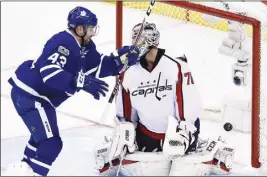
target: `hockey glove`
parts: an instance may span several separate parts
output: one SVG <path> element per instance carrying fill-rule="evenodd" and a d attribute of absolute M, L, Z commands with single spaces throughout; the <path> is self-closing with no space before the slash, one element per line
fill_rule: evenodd
<path fill-rule="evenodd" d="M 169 116 L 168 121 L 168 125 L 165 136 L 165 139 L 163 147 L 163 153 L 167 159 L 171 160 L 179 157 L 185 155 L 188 151 L 189 148 L 193 143 L 195 139 L 194 133 L 197 131 L 197 128 L 192 124 L 186 121 L 182 121 L 178 122 L 176 118 Z"/>
<path fill-rule="evenodd" d="M 139 56 L 140 51 L 139 50 L 136 46 L 132 45 L 133 46 L 124 46 L 121 48 L 113 52 L 111 55 L 114 56 L 114 60 L 117 66 L 119 71 L 124 71 L 126 68 L 126 63 L 129 66 L 135 65 L 137 63 Z"/>
<path fill-rule="evenodd" d="M 89 75 L 85 75 L 84 73 L 80 71 L 76 76 L 75 81 L 76 83 L 76 87 L 79 89 L 81 89 L 89 93 L 94 96 L 95 99 L 99 100 L 100 98 L 100 94 L 105 97 L 106 96 L 105 92 L 108 92 L 108 89 L 109 85 L 105 82 L 94 77 Z"/>

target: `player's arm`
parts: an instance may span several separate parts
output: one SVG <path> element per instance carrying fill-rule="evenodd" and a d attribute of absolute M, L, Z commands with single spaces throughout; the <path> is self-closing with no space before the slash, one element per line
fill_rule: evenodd
<path fill-rule="evenodd" d="M 121 72 L 125 70 L 125 66 L 126 62 L 129 66 L 136 64 L 139 54 L 139 50 L 134 46 L 125 46 L 113 52 L 108 56 L 103 54 L 101 54 L 96 50 L 95 43 L 91 42 L 89 47 L 92 52 L 88 53 L 88 56 L 86 56 L 87 63 L 90 58 L 94 58 L 95 59 L 99 62 L 97 67 L 91 71 L 86 72 L 89 74 L 93 74 L 97 77 L 102 78 L 110 76 L 115 76 L 119 74 Z"/>
<path fill-rule="evenodd" d="M 176 117 L 177 117 L 181 120 L 185 120 L 190 122 L 194 124 L 197 118 L 201 117 L 200 116 L 202 104 L 202 100 L 193 75 L 188 65 L 187 60 L 185 56 L 181 57 L 177 57 L 177 68 L 178 70 L 176 88 L 175 102 L 176 110 Z"/>
<path fill-rule="evenodd" d="M 129 79 L 127 76 L 127 73 L 123 72 L 122 74 L 121 72 L 122 83 L 120 84 L 118 93 L 116 99 L 116 116 L 122 121 L 127 121 L 131 122 L 135 124 L 137 123 L 139 119 L 137 113 L 137 112 L 132 106 L 130 95 L 128 87 Z"/>
<path fill-rule="evenodd" d="M 176 81 L 176 87 L 174 97 L 175 112 L 175 116 L 178 120 L 178 129 L 183 131 L 179 132 L 184 135 L 182 136 L 188 137 L 188 143 L 186 147 L 180 153 L 187 153 L 195 150 L 197 145 L 199 132 L 200 132 L 200 120 L 199 120 L 201 108 L 201 102 L 200 95 L 196 87 L 194 78 L 188 66 L 187 59 L 184 55 L 183 57 L 179 57 L 175 60 L 177 68 L 177 71 L 173 74 L 177 76 Z M 176 138 L 176 134 L 174 134 L 174 139 L 170 134 L 170 137 L 164 139 L 168 139 L 171 141 Z M 167 137 L 167 132 L 166 135 Z"/>
<path fill-rule="evenodd" d="M 42 55 L 44 55 L 42 59 L 39 63 L 39 71 L 41 76 L 44 83 L 51 87 L 65 92 L 69 96 L 73 95 L 77 91 L 81 89 L 93 95 L 96 100 L 100 99 L 100 95 L 105 96 L 108 89 L 108 84 L 94 77 L 90 76 L 86 76 L 82 71 L 78 72 L 80 70 L 79 66 L 75 66 L 79 68 L 73 68 L 74 71 L 77 71 L 77 73 L 72 73 L 68 72 L 65 68 L 67 62 L 74 62 L 67 65 L 75 64 L 72 57 L 70 58 L 71 53 L 69 52 L 68 45 L 62 46 L 64 45 L 59 45 L 54 41 L 49 41 L 45 47 Z"/>
<path fill-rule="evenodd" d="M 128 66 L 132 66 L 132 65 L 136 64 L 137 61 L 139 56 L 139 49 L 135 46 L 123 46 L 123 47 L 118 49 L 113 52 L 108 56 L 105 56 L 102 61 L 101 67 L 101 71 L 103 71 L 102 77 L 106 77 L 107 75 L 105 71 L 107 70 L 108 71 L 109 69 L 111 74 L 112 72 L 112 75 L 118 75 L 120 72 L 125 71 L 126 67 L 126 64 L 128 64 Z"/>

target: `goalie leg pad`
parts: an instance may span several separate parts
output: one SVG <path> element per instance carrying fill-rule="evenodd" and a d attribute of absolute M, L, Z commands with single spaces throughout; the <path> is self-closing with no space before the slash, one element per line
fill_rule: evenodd
<path fill-rule="evenodd" d="M 124 176 L 168 176 L 170 172 L 171 165 L 171 161 L 166 160 L 162 153 L 163 152 L 144 152 L 136 151 L 135 153 L 126 155 L 122 163 L 120 174 Z"/>
<path fill-rule="evenodd" d="M 223 144 L 220 149 L 215 153 L 214 158 L 211 164 L 212 164 L 211 169 L 211 173 L 216 174 L 220 174 L 225 175 L 223 174 L 228 174 L 232 168 L 233 161 L 234 157 L 235 151 L 232 147 L 224 143 Z"/>
<path fill-rule="evenodd" d="M 109 159 L 114 159 L 120 156 L 120 155 L 123 151 L 124 147 L 127 147 L 128 151 L 128 152 L 133 153 L 135 150 L 136 149 L 135 144 L 135 139 L 136 135 L 135 128 L 134 124 L 130 122 L 120 122 L 117 127 L 112 139 L 112 142 L 109 155 Z"/>
<path fill-rule="evenodd" d="M 94 155 L 96 164 L 95 168 L 99 170 L 100 169 L 104 168 L 105 165 L 109 162 L 110 162 L 110 158 L 109 160 L 108 156 L 110 152 L 111 143 L 111 138 L 106 136 L 104 138 L 104 142 L 100 142 L 102 143 L 96 145 L 94 149 Z"/>
<path fill-rule="evenodd" d="M 120 159 L 118 158 L 116 159 L 115 159 L 110 162 L 108 162 L 104 164 L 103 168 L 99 169 L 98 170 L 100 175 L 103 176 L 116 176 L 117 171 L 119 167 Z"/>
<path fill-rule="evenodd" d="M 204 176 L 212 174 L 221 175 L 225 175 L 229 173 L 232 167 L 233 160 L 234 154 L 235 153 L 234 149 L 225 143 L 219 140 L 217 141 L 210 141 L 207 145 L 207 146 L 202 148 L 195 152 L 188 155 L 183 156 L 176 158 L 178 159 L 173 160 L 171 169 L 170 174 L 170 176 Z"/>
<path fill-rule="evenodd" d="M 118 159 L 123 151 L 124 147 L 127 147 L 128 151 L 128 152 L 132 153 L 136 150 L 135 143 L 135 128 L 133 124 L 129 122 L 119 122 L 114 133 L 112 137 L 105 137 L 105 141 L 95 147 L 94 152 L 95 157 L 96 167 L 102 175 L 114 173 L 115 171 L 114 176 L 116 174 L 116 170 L 113 168 L 108 168 L 110 167 L 117 166 L 113 159 Z"/>

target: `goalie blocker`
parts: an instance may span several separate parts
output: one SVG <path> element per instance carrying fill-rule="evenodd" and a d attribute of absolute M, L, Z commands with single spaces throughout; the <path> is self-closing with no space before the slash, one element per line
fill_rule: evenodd
<path fill-rule="evenodd" d="M 132 123 L 128 122 L 120 123 L 116 129 L 112 138 L 105 138 L 105 142 L 95 149 L 96 167 L 99 171 L 101 175 L 110 176 L 116 175 L 121 160 L 120 174 L 126 176 L 149 176 L 153 175 L 158 176 L 173 176 L 196 175 L 223 174 L 228 174 L 232 167 L 232 162 L 235 150 L 225 143 L 219 140 L 213 140 L 200 143 L 199 141 L 196 151 L 185 154 L 190 144 L 190 132 L 195 130 L 187 123 L 178 124 L 177 120 L 170 116 L 168 123 L 168 129 L 165 136 L 165 141 L 163 147 L 163 152 L 145 152 L 139 151 L 133 147 L 135 147 L 133 141 L 135 139 L 134 126 Z M 128 154 L 122 159 L 119 158 L 123 147 L 128 147 Z M 180 131 L 176 132 L 178 128 Z"/>

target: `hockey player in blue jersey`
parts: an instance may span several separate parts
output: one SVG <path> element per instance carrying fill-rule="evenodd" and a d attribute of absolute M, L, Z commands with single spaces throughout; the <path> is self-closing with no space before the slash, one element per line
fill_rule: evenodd
<path fill-rule="evenodd" d="M 91 38 L 97 34 L 98 30 L 97 19 L 96 15 L 86 8 L 80 7 L 76 7 L 68 13 L 68 29 L 58 33 L 51 37 L 44 46 L 42 53 L 36 61 L 30 60 L 26 61 L 19 66 L 12 77 L 8 80 L 12 87 L 11 95 L 14 106 L 30 132 L 31 136 L 25 149 L 23 158 L 21 163 L 10 166 L 6 172 L 6 175 L 23 175 L 30 176 L 37 175 L 46 176 L 61 150 L 63 145 L 57 124 L 56 108 L 76 92 L 82 90 L 89 93 L 96 99 L 100 99 L 100 95 L 105 96 L 108 89 L 108 84 L 98 78 L 118 75 L 125 67 L 126 62 L 130 66 L 136 63 L 140 51 L 134 46 L 125 46 L 119 49 L 107 56 L 100 54 Z"/>

